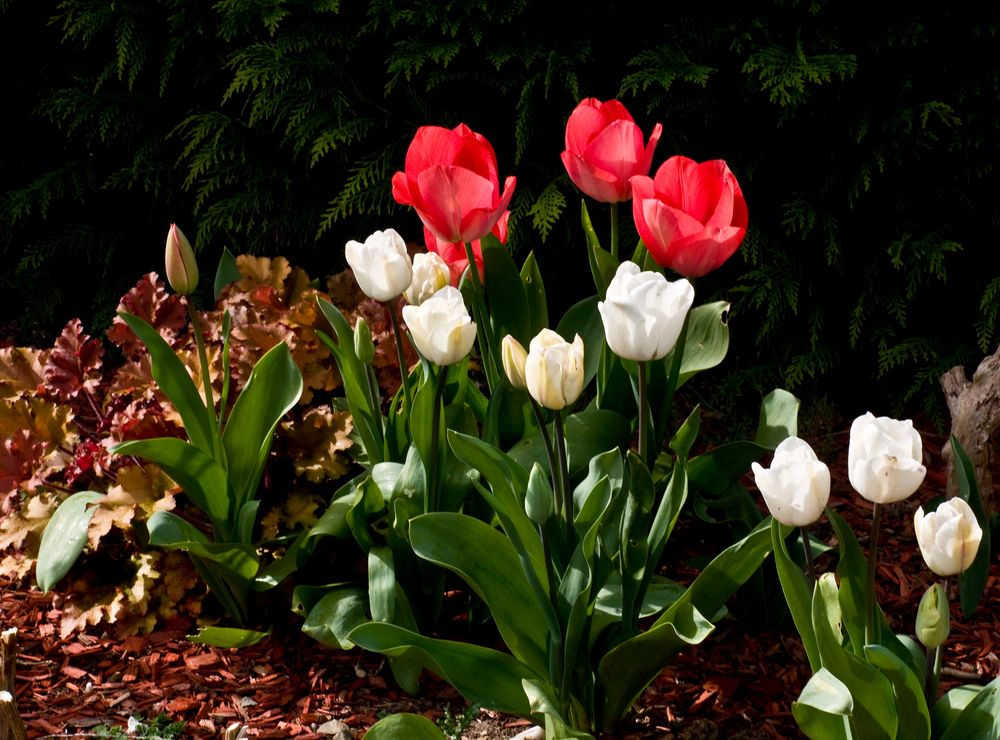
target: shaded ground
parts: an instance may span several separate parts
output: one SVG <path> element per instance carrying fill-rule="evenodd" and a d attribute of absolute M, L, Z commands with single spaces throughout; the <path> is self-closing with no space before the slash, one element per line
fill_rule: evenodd
<path fill-rule="evenodd" d="M 302 635 L 294 624 L 263 644 L 235 651 L 194 645 L 184 639 L 188 625 L 178 624 L 142 637 L 119 640 L 96 631 L 58 640 L 59 611 L 52 598 L 22 584 L 0 583 L 0 626 L 19 628 L 17 702 L 31 737 L 83 737 L 102 722 L 124 725 L 131 714 L 148 718 L 161 713 L 186 722 L 186 737 L 221 737 L 223 729 L 235 723 L 246 728 L 246 737 L 318 739 L 331 737 L 329 721 L 338 719 L 357 737 L 383 714 L 411 710 L 460 727 L 465 704 L 449 685 L 426 675 L 422 697 L 408 697 L 397 689 L 381 656 L 329 649 Z M 632 715 L 612 733 L 616 738 L 749 738 L 800 737 L 790 708 L 810 673 L 793 627 L 750 629 L 746 620 L 730 619 L 702 645 L 683 653 L 645 692 Z M 939 447 L 945 439 L 924 435 L 929 475 L 914 500 L 887 509 L 879 574 L 879 599 L 897 632 L 911 631 L 917 603 L 933 576 L 924 567 L 912 533 L 912 510 L 945 491 Z M 974 680 L 986 682 L 1000 673 L 1000 563 L 994 558 L 986 594 L 974 621 L 964 624 L 953 610 L 953 632 L 946 647 L 944 688 Z M 870 508 L 852 492 L 846 479 L 846 434 L 836 434 L 813 446 L 830 465 L 834 489 L 831 504 L 854 528 L 865 547 Z M 665 565 L 670 576 L 683 580 L 693 574 L 687 557 L 716 552 L 722 544 L 704 541 L 719 534 L 693 519 L 683 519 L 668 548 L 671 558 Z M 526 721 L 479 711 L 460 734 L 468 738 L 508 738 L 529 726 Z M 831 543 L 829 527 L 820 524 L 815 535 Z M 821 570 L 829 569 L 833 556 L 827 555 L 818 563 Z"/>

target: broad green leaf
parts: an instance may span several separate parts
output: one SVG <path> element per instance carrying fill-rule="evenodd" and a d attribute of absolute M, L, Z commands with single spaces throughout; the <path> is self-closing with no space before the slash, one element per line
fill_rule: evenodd
<path fill-rule="evenodd" d="M 697 373 L 718 366 L 725 357 L 729 347 L 729 331 L 727 321 L 730 304 L 724 301 L 720 301 L 695 307 L 690 312 L 680 371 L 677 383 L 677 389 Z M 673 353 L 665 358 L 669 366 Z"/>
<path fill-rule="evenodd" d="M 86 543 L 89 524 L 97 508 L 91 505 L 104 498 L 105 494 L 92 491 L 81 491 L 73 494 L 64 501 L 60 505 L 52 515 L 41 537 L 36 565 L 36 578 L 40 589 L 45 594 L 68 572 L 79 556 Z"/>
<path fill-rule="evenodd" d="M 968 703 L 942 736 L 940 740 L 995 740 L 1000 737 L 1000 678 L 996 678 L 980 690 Z"/>
<path fill-rule="evenodd" d="M 287 345 L 282 342 L 271 349 L 259 360 L 251 372 L 249 379 L 235 403 L 223 434 L 231 489 L 236 497 L 237 509 L 255 496 L 278 421 L 299 401 L 303 388 L 302 375 L 292 358 Z"/>
<path fill-rule="evenodd" d="M 543 681 L 543 677 L 509 654 L 472 644 L 430 638 L 388 623 L 367 622 L 358 626 L 348 636 L 350 641 L 364 649 L 390 656 L 409 656 L 448 682 L 471 703 L 494 710 L 528 717 L 531 709 L 522 686 L 522 680 Z"/>
<path fill-rule="evenodd" d="M 529 700 L 532 711 L 535 715 L 545 716 L 544 737 L 558 740 L 593 739 L 592 734 L 579 730 L 574 730 L 569 726 L 557 707 L 557 702 L 551 695 L 554 689 L 551 685 L 533 681 L 525 680 L 523 684 L 525 693 Z"/>
<path fill-rule="evenodd" d="M 976 556 L 969 568 L 959 576 L 961 606 L 964 618 L 969 618 L 975 611 L 984 592 L 988 578 L 991 554 L 990 523 L 987 518 L 978 486 L 974 467 L 956 437 L 951 434 L 950 441 L 959 487 L 959 494 L 969 505 L 975 515 L 983 534 Z"/>
<path fill-rule="evenodd" d="M 787 604 L 807 656 L 811 670 L 815 673 L 821 666 L 820 656 L 812 623 L 811 603 L 812 599 L 811 586 L 803 571 L 789 556 L 785 539 L 789 529 L 772 518 L 771 525 L 771 534 L 775 565 Z"/>
<path fill-rule="evenodd" d="M 566 341 L 573 342 L 575 335 L 579 334 L 584 344 L 584 388 L 595 377 L 599 363 L 600 353 L 605 341 L 603 324 L 597 306 L 598 298 L 596 295 L 582 300 L 568 309 L 556 328 L 557 333 L 561 335 Z"/>
<path fill-rule="evenodd" d="M 213 425 L 214 410 L 210 413 L 205 404 L 185 366 L 155 328 L 139 317 L 124 312 L 119 315 L 145 345 L 150 355 L 152 375 L 158 386 L 176 408 L 181 417 L 186 434 L 194 445 L 210 456 L 214 454 L 217 431 Z"/>
<path fill-rule="evenodd" d="M 223 648 L 241 648 L 259 643 L 270 636 L 270 632 L 257 631 L 248 629 L 211 626 L 203 627 L 194 635 L 186 637 L 189 642 L 210 645 Z"/>
<path fill-rule="evenodd" d="M 373 547 L 368 553 L 368 583 L 369 603 L 373 620 L 389 622 L 393 621 L 395 610 L 395 597 L 396 579 L 393 563 L 392 549 L 388 547 Z"/>
<path fill-rule="evenodd" d="M 955 687 L 944 694 L 935 704 L 931 712 L 932 737 L 939 738 L 944 735 L 951 726 L 959 717 L 964 710 L 975 698 L 984 687 L 978 685 L 968 684 Z"/>
<path fill-rule="evenodd" d="M 211 456 L 195 445 L 176 438 L 166 437 L 127 442 L 114 446 L 113 453 L 121 455 L 133 455 L 147 460 L 161 467 L 185 492 L 192 502 L 210 518 L 215 528 L 224 538 L 228 538 L 235 525 L 236 512 L 226 471 Z"/>
<path fill-rule="evenodd" d="M 486 602 L 501 635 L 513 655 L 532 669 L 543 675 L 547 669 L 547 622 L 533 605 L 536 601 L 536 594 L 523 574 L 519 557 L 509 538 L 478 519 L 463 514 L 445 513 L 432 513 L 416 517 L 410 521 L 410 541 L 414 551 L 421 557 L 455 572 Z"/>
<path fill-rule="evenodd" d="M 368 604 L 367 593 L 357 586 L 343 585 L 326 594 L 310 608 L 302 627 L 302 631 L 320 643 L 347 650 L 355 646 L 348 636 L 353 629 L 369 621 L 366 612 Z"/>
<path fill-rule="evenodd" d="M 489 315 L 499 341 L 506 334 L 512 334 L 522 345 L 527 346 L 534 334 L 530 333 L 531 325 L 524 287 L 519 270 L 507 249 L 494 236 L 490 235 L 481 241 L 485 276 L 485 288 L 489 306 Z"/>
<path fill-rule="evenodd" d="M 529 252 L 520 273 L 526 300 L 526 308 L 529 318 L 528 341 L 548 325 L 548 316 L 545 286 L 536 260 L 533 252 Z"/>
<path fill-rule="evenodd" d="M 216 302 L 220 299 L 222 291 L 228 285 L 242 278 L 242 274 L 237 266 L 235 258 L 228 248 L 224 248 L 215 275 L 213 289 Z"/>
<path fill-rule="evenodd" d="M 249 585 L 257 573 L 259 565 L 256 552 L 251 545 L 236 543 L 213 543 L 199 530 L 185 520 L 169 512 L 157 511 L 148 519 L 149 540 L 151 545 L 168 549 L 183 550 L 219 566 L 221 571 Z"/>
<path fill-rule="evenodd" d="M 850 722 L 854 707 L 853 697 L 845 684 L 825 668 L 819 668 L 807 683 L 797 700 L 792 706 L 792 712 L 801 730 L 812 740 L 849 740 L 853 737 Z"/>
<path fill-rule="evenodd" d="M 754 441 L 760 446 L 773 450 L 786 438 L 797 435 L 797 418 L 800 402 L 794 395 L 782 389 L 775 389 L 762 400 L 759 422 Z"/>
<path fill-rule="evenodd" d="M 929 712 L 924 694 L 922 676 L 918 677 L 907 664 L 886 648 L 880 645 L 867 645 L 865 649 L 865 656 L 869 662 L 881 671 L 889 681 L 892 688 L 898 720 L 897 737 L 915 740 L 928 740 L 931 736 L 931 726 Z"/>
<path fill-rule="evenodd" d="M 568 462 L 570 476 L 575 477 L 584 472 L 593 457 L 615 447 L 622 448 L 627 445 L 631 432 L 630 421 L 616 412 L 590 407 L 565 419 Z M 525 469 L 530 469 L 535 462 L 548 469 L 543 442 L 537 429 L 510 450 L 508 455 Z"/>
<path fill-rule="evenodd" d="M 816 635 L 817 645 L 823 667 L 843 682 L 855 699 L 852 720 L 852 725 L 858 740 L 883 740 L 896 738 L 897 719 L 892 686 L 881 672 L 866 661 L 842 646 L 841 611 L 836 579 L 832 573 L 824 573 L 820 578 L 815 589 L 812 604 L 813 629 Z"/>
<path fill-rule="evenodd" d="M 390 715 L 378 721 L 365 732 L 365 737 L 369 740 L 400 740 L 404 737 L 408 740 L 447 740 L 447 737 L 437 725 L 425 716 L 411 713 L 400 713 Z"/>

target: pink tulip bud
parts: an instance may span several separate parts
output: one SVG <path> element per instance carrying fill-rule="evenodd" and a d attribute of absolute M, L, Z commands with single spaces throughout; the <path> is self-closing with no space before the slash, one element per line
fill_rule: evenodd
<path fill-rule="evenodd" d="M 166 240 L 165 266 L 168 283 L 178 293 L 182 295 L 188 295 L 196 289 L 199 278 L 198 268 L 194 252 L 190 243 L 187 238 L 176 224 L 171 224 Z"/>

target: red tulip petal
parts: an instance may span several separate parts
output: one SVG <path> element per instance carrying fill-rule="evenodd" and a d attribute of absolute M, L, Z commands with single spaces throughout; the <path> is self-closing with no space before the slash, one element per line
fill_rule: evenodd
<path fill-rule="evenodd" d="M 412 205 L 412 199 L 409 188 L 409 182 L 405 172 L 396 172 L 392 178 L 392 194 L 397 203 L 404 205 Z"/>
<path fill-rule="evenodd" d="M 619 202 L 627 199 L 623 182 L 609 172 L 592 167 L 580 157 L 569 151 L 564 151 L 561 157 L 568 174 L 573 183 L 585 194 L 600 202 Z"/>
<path fill-rule="evenodd" d="M 646 146 L 641 160 L 638 166 L 635 174 L 647 175 L 651 167 L 653 155 L 657 144 L 662 134 L 662 125 L 658 123 L 654 126 L 653 131 Z"/>
<path fill-rule="evenodd" d="M 579 155 L 583 153 L 591 141 L 603 128 L 606 124 L 605 118 L 597 107 L 590 103 L 596 100 L 592 98 L 584 101 L 572 112 L 567 123 L 565 137 L 566 149 Z"/>
<path fill-rule="evenodd" d="M 468 240 L 464 237 L 463 223 L 467 218 L 469 213 L 491 208 L 495 194 L 495 184 L 465 168 L 433 166 L 419 173 L 416 179 L 417 193 L 411 188 L 413 204 L 425 225 L 439 238 L 448 242 Z M 488 231 L 491 224 L 483 231 Z"/>
<path fill-rule="evenodd" d="M 453 163 L 461 148 L 462 140 L 453 131 L 443 127 L 435 126 L 426 126 L 418 129 L 407 151 L 405 162 L 405 170 L 410 177 L 418 176 L 423 170 L 435 166 L 447 166 Z"/>

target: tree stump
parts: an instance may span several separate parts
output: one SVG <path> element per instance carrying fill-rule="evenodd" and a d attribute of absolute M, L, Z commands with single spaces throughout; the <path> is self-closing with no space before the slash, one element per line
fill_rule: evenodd
<path fill-rule="evenodd" d="M 27 740 L 26 729 L 16 709 L 14 683 L 15 679 L 17 644 L 17 629 L 8 629 L 0 633 L 0 740 Z"/>
<path fill-rule="evenodd" d="M 959 366 L 953 368 L 940 377 L 940 382 L 952 420 L 951 432 L 958 440 L 966 452 L 975 470 L 975 477 L 988 521 L 994 511 L 992 475 L 993 449 L 997 431 L 1000 426 L 1000 348 L 982 361 L 969 381 L 963 368 Z M 950 443 L 946 444 L 942 452 L 947 466 L 947 495 L 950 499 L 958 493 L 958 481 Z"/>

